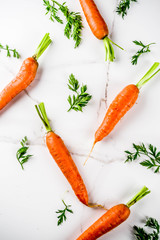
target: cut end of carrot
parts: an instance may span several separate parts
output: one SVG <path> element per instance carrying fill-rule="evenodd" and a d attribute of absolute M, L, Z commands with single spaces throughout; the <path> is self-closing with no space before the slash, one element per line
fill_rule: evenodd
<path fill-rule="evenodd" d="M 146 186 L 144 186 L 130 201 L 125 205 L 129 208 L 140 200 L 151 192 Z"/>
<path fill-rule="evenodd" d="M 45 127 L 47 131 L 47 133 L 52 131 L 52 129 L 49 122 L 46 112 L 45 107 L 43 102 L 42 101 L 39 105 L 35 105 L 36 110 Z"/>
<path fill-rule="evenodd" d="M 88 203 L 88 207 L 93 208 L 98 208 L 106 210 L 109 210 L 107 209 L 103 206 L 99 204 Z"/>
<path fill-rule="evenodd" d="M 160 71 L 160 67 L 157 71 L 155 70 L 159 67 L 160 63 L 159 62 L 155 62 L 152 66 L 148 71 L 141 79 L 136 85 L 138 89 L 139 89 L 151 79 Z"/>
<path fill-rule="evenodd" d="M 88 155 L 83 165 L 85 166 L 85 165 L 89 158 L 93 150 L 96 143 L 95 140 L 92 146 L 91 150 Z"/>
<path fill-rule="evenodd" d="M 35 54 L 33 56 L 34 59 L 37 60 L 38 60 L 38 59 L 48 47 L 51 43 L 52 41 L 50 38 L 49 33 L 46 33 L 43 38 L 36 50 Z"/>

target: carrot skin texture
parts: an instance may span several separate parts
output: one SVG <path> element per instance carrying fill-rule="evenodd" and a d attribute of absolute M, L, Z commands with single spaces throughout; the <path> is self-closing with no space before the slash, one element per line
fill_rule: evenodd
<path fill-rule="evenodd" d="M 98 39 L 102 39 L 107 36 L 108 36 L 109 33 L 107 25 L 101 15 L 96 5 L 93 0 L 79 0 L 83 11 L 89 26 L 92 32 Z"/>
<path fill-rule="evenodd" d="M 106 233 L 110 231 L 118 226 L 122 223 L 128 218 L 130 214 L 130 210 L 127 206 L 123 204 L 120 204 L 115 206 L 110 209 L 94 223 L 84 232 L 76 239 L 79 240 L 95 240 L 97 239 Z"/>
<path fill-rule="evenodd" d="M 18 73 L 14 79 L 4 88 L 0 94 L 0 110 L 4 108 L 12 99 L 22 91 L 27 88 L 30 84 L 35 78 L 37 72 L 38 64 L 38 63 L 34 58 L 30 57 L 23 61 L 22 65 Z"/>
<path fill-rule="evenodd" d="M 70 154 L 63 141 L 58 135 L 51 131 L 47 133 L 46 138 L 46 143 L 50 153 L 61 170 L 64 175 L 67 179 L 71 186 L 77 197 L 83 204 L 88 205 L 88 194 L 86 188 L 82 179 L 74 162 Z"/>
<path fill-rule="evenodd" d="M 132 107 L 135 103 L 137 99 L 139 94 L 139 90 L 136 85 L 132 84 L 131 84 L 127 86 L 118 94 L 109 107 L 102 123 L 98 129 L 95 134 L 95 143 L 102 140 L 105 137 L 113 130 L 116 125 L 120 120 Z"/>

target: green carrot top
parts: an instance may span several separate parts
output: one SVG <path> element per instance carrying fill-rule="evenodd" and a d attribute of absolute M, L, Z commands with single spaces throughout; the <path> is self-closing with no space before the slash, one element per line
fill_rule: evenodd
<path fill-rule="evenodd" d="M 33 54 L 33 59 L 34 57 L 37 61 L 38 59 L 48 47 L 50 45 L 52 41 L 50 38 L 49 33 L 46 33 L 38 46 L 36 50 L 34 56 Z"/>
<path fill-rule="evenodd" d="M 113 62 L 115 58 L 114 50 L 112 44 L 113 44 L 118 47 L 122 50 L 124 50 L 124 49 L 115 43 L 110 39 L 109 39 L 107 35 L 103 40 L 106 52 L 106 59 L 104 60 L 108 61 L 107 60 L 111 62 Z"/>
<path fill-rule="evenodd" d="M 147 195 L 151 192 L 146 186 L 144 186 L 130 201 L 125 205 L 129 207 L 127 208 L 129 208 L 137 202 Z"/>
<path fill-rule="evenodd" d="M 47 131 L 47 133 L 52 131 L 52 129 L 49 122 L 46 112 L 45 107 L 43 102 L 42 102 L 37 106 L 36 104 L 35 107 L 36 109 L 38 114 L 44 125 Z"/>
<path fill-rule="evenodd" d="M 156 75 L 160 70 L 159 68 L 155 73 L 154 71 L 158 68 L 156 67 L 159 67 L 160 63 L 159 62 L 155 62 L 145 75 L 144 75 L 136 85 L 139 89 L 146 83 Z"/>

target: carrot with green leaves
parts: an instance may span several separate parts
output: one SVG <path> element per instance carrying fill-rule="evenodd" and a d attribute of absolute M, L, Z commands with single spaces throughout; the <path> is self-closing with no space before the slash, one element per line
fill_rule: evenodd
<path fill-rule="evenodd" d="M 100 13 L 94 1 L 95 0 L 79 0 L 83 11 L 89 26 L 91 30 L 95 37 L 99 39 L 99 40 L 103 40 L 106 52 L 106 62 L 107 60 L 111 62 L 115 59 L 114 50 L 112 44 L 116 45 L 118 47 L 123 50 L 123 48 L 122 48 L 116 44 L 110 39 L 108 38 L 109 32 L 108 27 Z"/>
<path fill-rule="evenodd" d="M 150 193 L 149 189 L 148 188 L 144 186 L 127 204 L 120 204 L 115 206 L 110 209 L 103 215 L 94 223 L 84 232 L 76 239 L 79 240 L 95 240 L 97 239 L 108 232 L 112 230 L 118 226 L 122 223 L 129 217 L 130 213 L 130 207 L 140 200 L 145 196 Z"/>
<path fill-rule="evenodd" d="M 0 96 L 0 110 L 1 110 L 15 97 L 22 91 L 28 87 L 35 78 L 37 71 L 38 67 L 38 63 L 37 61 L 42 54 L 47 48 L 50 45 L 51 41 L 50 36 L 49 38 L 49 33 L 46 33 L 35 52 L 35 53 L 33 56 L 28 58 L 24 60 L 20 69 L 18 73 L 14 79 L 1 91 Z"/>
<path fill-rule="evenodd" d="M 38 114 L 44 125 L 47 131 L 46 138 L 46 143 L 49 151 L 52 156 L 66 178 L 70 184 L 77 197 L 83 204 L 88 205 L 88 194 L 86 188 L 77 168 L 71 156 L 62 139 L 55 133 L 52 130 L 48 120 L 45 108 L 44 103 L 39 103 L 41 104 L 35 106 Z"/>
<path fill-rule="evenodd" d="M 100 141 L 105 137 L 109 135 L 110 133 L 121 119 L 133 106 L 136 102 L 137 99 L 139 95 L 139 91 L 144 84 L 146 83 L 156 75 L 160 70 L 159 68 L 155 73 L 155 71 L 160 63 L 156 62 L 155 62 L 149 70 L 135 86 L 135 84 L 131 84 L 127 86 L 118 94 L 109 107 L 102 123 L 96 132 L 94 142 L 91 150 L 84 164 L 86 163 L 90 155 L 91 154 L 96 143 Z"/>

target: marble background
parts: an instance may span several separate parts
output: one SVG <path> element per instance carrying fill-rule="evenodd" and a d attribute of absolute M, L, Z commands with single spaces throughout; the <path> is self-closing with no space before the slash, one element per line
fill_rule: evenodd
<path fill-rule="evenodd" d="M 95 1 L 108 25 L 111 33 L 112 40 L 125 48 L 123 52 L 115 47 L 116 62 L 109 64 L 104 61 L 105 53 L 102 41 L 97 40 L 91 33 L 83 14 L 83 41 L 79 48 L 74 49 L 74 43 L 63 36 L 63 25 L 51 22 L 45 14 L 45 9 L 41 0 L 9 0 L 1 1 L 0 14 L 0 42 L 14 47 L 22 54 L 20 59 L 7 58 L 4 52 L 0 53 L 0 88 L 1 90 L 17 73 L 24 58 L 32 56 L 42 37 L 46 32 L 50 32 L 53 43 L 39 60 L 39 69 L 35 81 L 22 93 L 11 102 L 0 114 L 0 240 L 68 240 L 75 239 L 92 223 L 101 216 L 104 210 L 95 210 L 84 206 L 78 202 L 66 180 L 61 173 L 47 150 L 45 143 L 45 130 L 35 110 L 34 104 L 44 101 L 51 124 L 56 133 L 62 137 L 68 148 L 84 180 L 89 193 L 90 201 L 103 204 L 108 208 L 119 203 L 125 203 L 144 185 L 151 189 L 151 194 L 131 208 L 132 213 L 129 219 L 115 230 L 104 236 L 100 239 L 126 240 L 133 239 L 131 231 L 133 225 L 141 225 L 141 221 L 147 216 L 156 217 L 160 222 L 160 214 L 159 205 L 160 199 L 159 180 L 160 176 L 136 163 L 124 164 L 125 156 L 124 151 L 132 148 L 132 143 L 151 143 L 159 148 L 160 100 L 160 75 L 156 77 L 142 89 L 141 93 L 136 105 L 118 125 L 108 138 L 97 144 L 88 163 L 83 168 L 83 163 L 91 147 L 95 131 L 103 119 L 107 107 L 118 92 L 127 84 L 137 82 L 155 61 L 160 61 L 160 36 L 159 31 L 160 13 L 160 0 L 138 0 L 138 3 L 133 3 L 125 20 L 116 14 L 115 9 L 118 1 L 114 0 Z M 67 113 L 68 105 L 67 98 L 70 92 L 67 86 L 67 78 L 72 73 L 77 77 L 80 83 L 85 83 L 88 87 L 88 91 L 93 97 L 83 113 L 71 111 Z M 30 142 L 29 153 L 35 155 L 24 165 L 25 171 L 22 170 L 15 156 L 20 140 L 26 135 Z M 145 43 L 156 42 L 152 49 L 151 53 L 147 54 L 140 58 L 137 66 L 131 66 L 130 59 L 137 48 L 131 41 L 140 40 Z M 57 227 L 57 218 L 55 211 L 63 207 L 61 200 L 63 198 L 67 204 L 71 204 L 74 214 L 68 216 L 67 221 L 61 226 Z M 67 0 L 67 5 L 74 11 L 82 12 L 78 1 Z"/>

